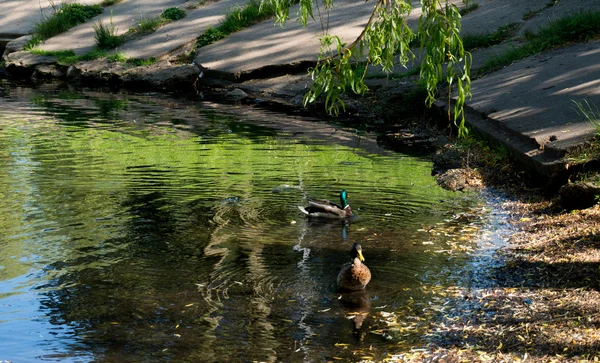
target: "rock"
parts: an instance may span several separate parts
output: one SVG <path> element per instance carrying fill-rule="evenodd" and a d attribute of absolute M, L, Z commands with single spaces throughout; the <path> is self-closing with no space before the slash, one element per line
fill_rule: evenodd
<path fill-rule="evenodd" d="M 61 79 L 65 77 L 65 73 L 59 66 L 55 65 L 38 65 L 32 75 L 32 80 L 53 79 L 57 79 L 55 78 Z"/>
<path fill-rule="evenodd" d="M 437 176 L 437 181 L 440 186 L 446 189 L 454 191 L 464 190 L 467 185 L 467 177 L 465 173 L 464 169 L 450 169 L 444 173 Z"/>
<path fill-rule="evenodd" d="M 75 81 L 79 80 L 81 76 L 81 70 L 77 67 L 74 65 L 72 65 L 67 69 L 66 74 L 67 79 Z"/>
<path fill-rule="evenodd" d="M 569 183 L 564 185 L 559 189 L 560 203 L 562 207 L 568 210 L 577 209 L 583 209 L 588 208 L 594 205 L 598 202 L 597 196 L 600 196 L 600 186 L 591 182 L 578 182 L 574 183 Z"/>
<path fill-rule="evenodd" d="M 140 86 L 149 85 L 155 88 L 175 90 L 183 85 L 189 85 L 190 89 L 200 73 L 200 69 L 194 64 L 172 65 L 166 61 L 149 66 L 142 66 L 129 69 L 122 74 L 122 80 L 126 85 L 135 86 Z"/>
<path fill-rule="evenodd" d="M 226 93 L 225 96 L 226 99 L 232 101 L 238 101 L 243 99 L 247 97 L 247 93 L 237 88 L 234 89 Z"/>
<path fill-rule="evenodd" d="M 32 39 L 32 35 L 25 35 L 12 40 L 8 42 L 5 48 L 2 59 L 6 61 L 9 54 L 19 51 L 23 50 L 27 42 Z"/>
<path fill-rule="evenodd" d="M 481 175 L 476 170 L 469 168 L 458 168 L 454 169 L 451 169 L 441 174 L 436 177 L 438 184 L 443 188 L 454 191 L 471 190 L 479 189 L 483 187 L 483 183 Z"/>
<path fill-rule="evenodd" d="M 37 66 L 44 64 L 54 64 L 56 61 L 56 57 L 52 56 L 48 56 L 36 55 L 29 52 L 23 51 L 18 51 L 8 54 L 5 61 L 5 67 L 8 73 L 22 74 L 27 73 L 31 74 Z"/>

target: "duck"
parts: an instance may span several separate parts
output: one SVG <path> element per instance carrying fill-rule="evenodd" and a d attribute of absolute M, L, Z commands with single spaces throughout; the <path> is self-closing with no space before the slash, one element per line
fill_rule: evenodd
<path fill-rule="evenodd" d="M 371 273 L 368 267 L 363 263 L 365 260 L 362 253 L 362 246 L 358 243 L 354 243 L 350 251 L 351 261 L 343 265 L 337 277 L 337 283 L 339 291 L 363 291 L 371 279 Z"/>
<path fill-rule="evenodd" d="M 330 218 L 347 219 L 353 216 L 352 210 L 347 201 L 349 195 L 345 189 L 340 192 L 340 205 L 334 203 L 328 200 L 309 200 L 309 206 L 305 207 L 299 206 L 298 207 L 303 213 L 310 217 L 321 217 Z"/>

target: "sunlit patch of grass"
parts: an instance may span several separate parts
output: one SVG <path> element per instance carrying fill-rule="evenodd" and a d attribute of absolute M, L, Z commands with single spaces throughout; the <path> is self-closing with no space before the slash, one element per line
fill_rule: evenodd
<path fill-rule="evenodd" d="M 127 61 L 127 59 L 124 55 L 123 53 L 119 52 L 117 53 L 111 54 L 106 57 L 109 62 L 121 62 L 123 63 Z"/>
<path fill-rule="evenodd" d="M 481 71 L 486 72 L 493 71 L 510 64 L 516 61 L 541 52 L 576 42 L 582 42 L 597 38 L 600 34 L 600 11 L 585 11 L 562 18 L 551 23 L 534 34 L 530 32 L 526 37 L 527 41 L 523 44 L 509 51 L 502 55 L 492 58 L 482 67 Z"/>
<path fill-rule="evenodd" d="M 75 52 L 73 50 L 69 50 L 49 51 L 35 48 L 30 50 L 30 53 L 43 56 L 53 56 L 59 58 L 59 59 L 67 57 L 75 56 Z"/>
<path fill-rule="evenodd" d="M 206 30 L 203 34 L 198 37 L 197 42 L 197 47 L 202 47 L 213 43 L 227 36 L 244 28 L 269 18 L 275 14 L 274 6 L 263 4 L 262 8 L 259 0 L 252 0 L 243 7 L 238 6 L 234 7 L 228 11 L 224 19 L 219 26 L 215 28 L 211 27 Z"/>

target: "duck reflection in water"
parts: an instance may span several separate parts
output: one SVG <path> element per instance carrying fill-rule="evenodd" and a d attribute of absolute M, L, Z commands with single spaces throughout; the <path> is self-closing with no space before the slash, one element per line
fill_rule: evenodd
<path fill-rule="evenodd" d="M 341 304 L 345 311 L 347 318 L 352 320 L 353 324 L 353 331 L 358 334 L 371 309 L 371 300 L 365 290 L 360 291 L 348 292 L 341 293 L 339 297 L 340 304 Z"/>

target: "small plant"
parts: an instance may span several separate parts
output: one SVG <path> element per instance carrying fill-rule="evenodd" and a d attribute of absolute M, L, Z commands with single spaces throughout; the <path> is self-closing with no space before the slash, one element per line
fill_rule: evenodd
<path fill-rule="evenodd" d="M 161 16 L 161 17 L 170 21 L 175 21 L 181 19 L 185 17 L 186 13 L 185 11 L 178 8 L 172 7 L 165 10 L 164 10 Z"/>
<path fill-rule="evenodd" d="M 203 47 L 211 44 L 214 43 L 219 40 L 224 38 L 227 34 L 226 34 L 218 28 L 213 28 L 211 25 L 202 35 L 198 37 L 197 42 L 197 46 L 199 47 Z"/>
<path fill-rule="evenodd" d="M 101 20 L 94 24 L 95 35 L 97 47 L 100 49 L 112 49 L 117 47 L 121 45 L 125 42 L 125 35 L 117 35 L 115 27 L 112 21 L 112 15 L 109 25 L 105 26 Z"/>

